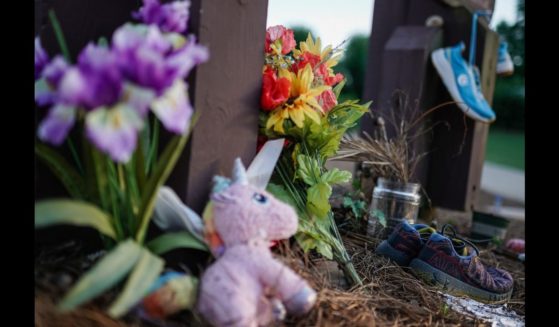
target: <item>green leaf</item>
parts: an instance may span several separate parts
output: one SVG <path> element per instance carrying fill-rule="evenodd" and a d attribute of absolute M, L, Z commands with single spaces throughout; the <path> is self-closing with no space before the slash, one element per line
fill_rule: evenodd
<path fill-rule="evenodd" d="M 331 260 L 333 257 L 332 247 L 328 243 L 321 240 L 319 236 L 314 237 L 305 232 L 300 232 L 295 235 L 296 240 L 305 253 L 313 249 L 314 249 L 322 255 L 327 258 Z"/>
<path fill-rule="evenodd" d="M 107 254 L 84 275 L 79 280 L 66 295 L 57 307 L 63 312 L 71 310 L 84 303 L 94 298 L 114 286 L 123 279 L 134 266 L 139 259 L 142 249 L 138 244 L 131 240 L 128 240 L 117 245 L 112 251 Z"/>
<path fill-rule="evenodd" d="M 35 153 L 47 166 L 63 185 L 71 197 L 79 199 L 85 199 L 86 194 L 85 185 L 85 181 L 67 161 L 65 158 L 44 144 L 36 143 L 35 146 Z"/>
<path fill-rule="evenodd" d="M 366 210 L 366 204 L 364 201 L 360 200 L 355 202 L 354 201 L 354 205 L 352 208 L 353 213 L 354 211 L 355 216 L 359 218 L 362 217 Z"/>
<path fill-rule="evenodd" d="M 50 9 L 48 13 L 51 24 L 55 33 L 56 38 L 63 54 L 65 59 L 70 63 L 71 63 L 71 58 L 61 27 L 59 22 L 53 9 Z"/>
<path fill-rule="evenodd" d="M 138 146 L 135 151 L 133 157 L 135 170 L 135 174 L 139 190 L 142 190 L 145 184 L 146 174 L 145 162 L 145 158 L 143 148 L 145 148 L 144 143 L 145 142 L 143 138 L 139 136 L 138 141 Z M 146 133 L 141 133 L 142 135 Z"/>
<path fill-rule="evenodd" d="M 200 250 L 204 251 L 208 251 L 207 245 L 196 238 L 188 232 L 184 231 L 184 232 L 167 233 L 160 236 L 147 243 L 146 246 L 148 248 L 154 253 L 159 255 L 177 248 L 188 248 Z"/>
<path fill-rule="evenodd" d="M 318 241 L 317 244 L 316 249 L 318 253 L 319 253 L 326 258 L 330 260 L 334 259 L 333 258 L 333 256 L 332 247 L 328 244 L 324 242 Z"/>
<path fill-rule="evenodd" d="M 301 154 L 297 155 L 297 162 L 298 166 L 297 170 L 297 174 L 307 185 L 311 186 L 317 183 L 317 180 L 321 174 L 319 165 L 317 163 L 314 159 L 308 156 Z"/>
<path fill-rule="evenodd" d="M 125 285 L 123 290 L 115 301 L 113 302 L 108 310 L 109 315 L 114 318 L 118 318 L 125 314 L 145 296 L 163 269 L 164 265 L 164 261 L 160 258 L 152 254 L 151 252 L 144 248 L 136 264 Z"/>
<path fill-rule="evenodd" d="M 96 206 L 86 202 L 76 200 L 60 199 L 54 200 L 46 200 L 35 203 L 35 227 L 38 228 L 58 224 L 66 224 L 92 227 L 96 229 L 100 232 L 115 239 L 116 235 L 115 231 L 111 223 L 111 218 Z"/>
<path fill-rule="evenodd" d="M 106 161 L 103 154 L 93 147 L 90 147 L 91 151 L 91 155 L 93 166 L 95 169 L 95 179 L 97 190 L 101 204 L 102 208 L 108 211 L 110 210 L 109 201 L 110 200 L 109 193 L 109 186 L 107 166 Z"/>
<path fill-rule="evenodd" d="M 147 181 L 141 203 L 139 216 L 141 223 L 136 235 L 136 241 L 141 244 L 144 240 L 146 231 L 155 205 L 157 193 L 159 189 L 167 179 L 171 173 L 196 123 L 199 116 L 197 111 L 191 121 L 189 130 L 185 134 L 178 136 L 174 136 L 167 145 L 161 157 L 158 161 L 154 169 L 152 174 Z"/>
<path fill-rule="evenodd" d="M 279 200 L 285 203 L 290 205 L 294 208 L 297 208 L 296 202 L 285 188 L 284 186 L 271 183 L 269 183 L 266 190 Z"/>
<path fill-rule="evenodd" d="M 329 184 L 324 182 L 321 182 L 317 184 L 310 187 L 307 191 L 307 205 L 309 210 L 319 218 L 323 218 L 327 215 L 331 208 L 329 202 L 329 198 L 332 192 L 332 188 Z"/>
<path fill-rule="evenodd" d="M 340 170 L 337 168 L 333 168 L 333 169 L 327 172 L 320 177 L 322 181 L 331 185 L 348 182 L 351 179 L 352 175 L 349 171 Z"/>
<path fill-rule="evenodd" d="M 298 232 L 295 236 L 295 238 L 300 247 L 302 248 L 305 253 L 315 248 L 316 248 L 318 240 L 317 239 L 312 237 L 306 233 L 302 232 Z"/>
<path fill-rule="evenodd" d="M 372 211 L 372 216 L 376 218 L 383 227 L 387 227 L 387 223 L 385 215 L 383 211 L 376 209 Z"/>
<path fill-rule="evenodd" d="M 346 83 L 346 79 L 343 79 L 341 82 L 336 85 L 333 89 L 333 93 L 335 94 L 336 98 L 339 98 L 341 91 L 345 85 Z"/>

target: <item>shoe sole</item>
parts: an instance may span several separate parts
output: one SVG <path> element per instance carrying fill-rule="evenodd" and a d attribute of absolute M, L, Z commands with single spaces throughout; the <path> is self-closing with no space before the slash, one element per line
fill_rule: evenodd
<path fill-rule="evenodd" d="M 492 123 L 495 119 L 490 120 L 479 115 L 473 110 L 468 106 L 462 98 L 458 89 L 456 85 L 455 78 L 452 68 L 448 61 L 444 55 L 444 50 L 440 49 L 432 52 L 431 57 L 433 64 L 441 77 L 441 79 L 454 100 L 456 101 L 459 108 L 469 117 L 475 120 L 480 121 L 486 123 Z"/>
<path fill-rule="evenodd" d="M 499 294 L 480 289 L 468 284 L 433 267 L 422 260 L 417 258 L 412 260 L 409 266 L 414 274 L 428 283 L 440 288 L 443 292 L 457 296 L 467 296 L 477 301 L 490 304 L 509 300 L 512 294 L 512 289 L 506 293 Z"/>
<path fill-rule="evenodd" d="M 508 76 L 513 75 L 514 71 L 514 64 L 510 61 L 505 62 L 500 64 L 498 63 L 497 65 L 496 72 L 498 76 Z"/>

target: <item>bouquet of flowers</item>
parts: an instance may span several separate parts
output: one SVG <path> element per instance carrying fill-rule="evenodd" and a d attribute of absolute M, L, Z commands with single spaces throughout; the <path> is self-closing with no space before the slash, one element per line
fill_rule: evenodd
<path fill-rule="evenodd" d="M 39 125 L 35 153 L 53 172 L 65 187 L 72 199 L 56 199 L 37 202 L 35 208 L 35 227 L 43 227 L 55 224 L 70 224 L 97 228 L 110 251 L 75 284 L 58 306 L 63 310 L 70 310 L 113 287 L 130 275 L 121 293 L 108 310 L 113 317 L 121 316 L 144 295 L 163 269 L 164 262 L 158 255 L 161 249 L 168 250 L 184 245 L 184 235 L 164 235 L 165 246 L 157 239 L 145 244 L 146 231 L 153 211 L 158 191 L 168 177 L 185 145 L 195 120 L 184 80 L 195 66 L 208 60 L 208 50 L 197 43 L 193 35 L 186 36 L 190 2 L 178 1 L 162 5 L 156 0 L 144 0 L 143 6 L 132 15 L 142 23 L 127 23 L 117 29 L 112 36 L 110 43 L 103 39 L 96 43 L 90 43 L 78 54 L 76 63 L 72 63 L 60 26 L 52 11 L 50 17 L 63 54 L 50 58 L 42 47 L 39 39 L 35 39 L 35 99 L 40 109 L 49 111 Z M 175 135 L 158 157 L 159 124 Z M 64 142 L 71 151 L 74 160 L 68 160 L 50 146 L 61 146 Z M 68 135 L 73 127 L 82 137 L 78 143 Z M 190 243 L 201 249 L 205 249 L 205 245 L 193 238 Z"/>
<path fill-rule="evenodd" d="M 327 45 L 323 50 L 320 38 L 315 39 L 309 34 L 305 42 L 300 42 L 298 49 L 294 40 L 293 31 L 282 26 L 274 26 L 267 29 L 265 47 L 265 65 L 263 69 L 263 82 L 261 98 L 260 130 L 259 143 L 276 138 L 286 138 L 285 148 L 276 168 L 273 182 L 269 187 L 270 192 L 297 208 L 300 217 L 299 230 L 295 238 L 305 251 L 315 249 L 324 256 L 339 262 L 350 280 L 355 284 L 361 283 L 346 251 L 334 221 L 329 199 L 332 193 L 332 185 L 349 181 L 352 173 L 338 169 L 326 170 L 325 161 L 337 152 L 342 137 L 347 130 L 355 125 L 364 113 L 368 111 L 370 103 L 359 105 L 357 99 L 338 103 L 338 97 L 345 82 L 343 75 L 333 71 L 342 54 L 341 50 Z"/>

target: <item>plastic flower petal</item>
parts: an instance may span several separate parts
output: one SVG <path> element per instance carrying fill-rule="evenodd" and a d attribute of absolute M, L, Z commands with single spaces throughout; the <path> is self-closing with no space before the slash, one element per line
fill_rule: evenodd
<path fill-rule="evenodd" d="M 60 145 L 64 141 L 75 122 L 76 114 L 76 107 L 59 104 L 51 108 L 47 116 L 40 124 L 38 130 L 38 136 L 40 140 L 56 145 Z"/>
<path fill-rule="evenodd" d="M 291 92 L 291 99 L 284 104 L 273 111 L 268 118 L 266 125 L 266 129 L 274 128 L 272 129 L 279 133 L 284 134 L 283 122 L 287 119 L 291 119 L 296 126 L 300 128 L 304 127 L 304 120 L 305 116 L 309 118 L 320 125 L 320 117 L 319 113 L 325 112 L 318 102 L 316 97 L 325 91 L 331 90 L 331 87 L 326 85 L 315 87 L 312 84 L 314 77 L 310 64 L 296 74 L 290 72 Z"/>
<path fill-rule="evenodd" d="M 148 25 L 154 24 L 159 26 L 160 29 L 165 32 L 175 32 L 182 33 L 186 31 L 189 14 L 190 1 L 176 1 L 162 5 L 158 0 L 143 0 L 143 5 L 137 12 L 133 13 L 133 17 L 140 20 Z"/>
<path fill-rule="evenodd" d="M 273 69 L 267 66 L 264 72 L 263 77 L 262 89 L 261 98 L 261 106 L 264 111 L 270 111 L 274 109 L 288 100 L 290 93 L 291 82 L 288 78 L 284 77 L 278 77 Z"/>
<path fill-rule="evenodd" d="M 186 44 L 181 48 L 169 56 L 167 61 L 170 68 L 175 69 L 175 76 L 178 78 L 185 78 L 195 66 L 208 61 L 209 57 L 209 52 L 206 47 L 196 43 L 196 38 L 192 35 L 190 35 L 187 40 Z"/>
<path fill-rule="evenodd" d="M 268 28 L 266 32 L 265 47 L 266 53 L 287 54 L 293 50 L 296 44 L 293 31 L 294 30 L 288 29 L 281 25 L 277 25 Z"/>
<path fill-rule="evenodd" d="M 164 94 L 152 103 L 152 110 L 167 130 L 179 134 L 184 134 L 188 129 L 193 110 L 188 99 L 187 86 L 185 82 L 179 79 L 178 79 L 172 87 Z"/>
<path fill-rule="evenodd" d="M 48 63 L 49 62 L 49 58 L 47 53 L 46 52 L 43 48 L 39 37 L 36 37 L 35 40 L 34 61 L 35 59 L 35 80 L 36 80 L 40 77 L 43 70 Z"/>
<path fill-rule="evenodd" d="M 308 63 L 310 63 L 316 75 L 317 75 L 321 78 L 323 83 L 331 86 L 337 84 L 344 78 L 342 74 L 334 74 L 332 67 L 336 66 L 341 58 L 341 51 L 334 51 L 330 45 L 323 49 L 320 38 L 318 38 L 314 41 L 310 33 L 309 33 L 305 42 L 300 42 L 299 49 L 294 49 L 294 56 L 297 60 L 297 64 L 295 66 L 295 71 L 303 67 Z"/>
<path fill-rule="evenodd" d="M 151 89 L 138 86 L 127 82 L 124 86 L 122 94 L 122 102 L 124 102 L 135 108 L 142 118 L 145 118 L 146 114 L 149 112 L 149 108 L 152 102 L 156 97 L 155 91 Z"/>
<path fill-rule="evenodd" d="M 58 97 L 57 90 L 61 80 L 69 68 L 68 63 L 60 56 L 56 56 L 52 61 L 45 66 L 42 72 L 42 77 L 35 82 L 35 100 L 39 106 L 49 105 L 55 103 Z"/>
<path fill-rule="evenodd" d="M 329 112 L 333 107 L 337 105 L 337 99 L 335 95 L 332 90 L 327 90 L 323 92 L 317 97 L 317 99 L 319 104 L 325 112 Z"/>
<path fill-rule="evenodd" d="M 144 27 L 127 24 L 117 30 L 113 37 L 113 46 L 125 78 L 140 86 L 154 89 L 159 97 L 167 88 L 171 87 L 176 79 L 183 79 L 189 74 L 193 67 L 208 60 L 209 55 L 206 48 L 196 43 L 193 36 L 183 42 L 182 47 L 175 49 L 171 39 L 164 37 L 156 26 Z"/>
<path fill-rule="evenodd" d="M 123 79 L 117 64 L 115 54 L 106 48 L 89 44 L 80 54 L 78 60 L 78 65 L 69 69 L 64 76 L 60 83 L 59 90 L 60 101 L 78 106 L 83 108 L 89 110 L 102 106 L 113 106 L 119 99 L 121 94 Z"/>
<path fill-rule="evenodd" d="M 89 140 L 101 151 L 108 154 L 114 161 L 124 163 L 128 161 L 136 147 L 138 131 L 143 127 L 143 122 L 136 110 L 132 107 L 126 104 L 120 103 L 111 108 L 102 107 L 88 113 L 86 117 L 86 134 Z"/>

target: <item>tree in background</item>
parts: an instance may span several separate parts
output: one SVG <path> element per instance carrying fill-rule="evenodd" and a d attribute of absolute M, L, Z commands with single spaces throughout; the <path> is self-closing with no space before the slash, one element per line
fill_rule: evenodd
<path fill-rule="evenodd" d="M 369 40 L 369 36 L 365 35 L 355 35 L 350 38 L 345 51 L 344 56 L 337 67 L 339 67 L 339 71 L 346 77 L 346 84 L 341 94 L 341 99 L 352 98 L 362 98 L 362 94 L 364 85 L 364 80 L 366 65 L 366 60 Z"/>
<path fill-rule="evenodd" d="M 301 42 L 306 40 L 308 33 L 311 33 L 314 38 L 315 38 L 319 35 L 315 35 L 308 27 L 302 26 L 297 26 L 293 27 L 289 27 L 293 30 L 294 34 L 294 38 L 297 43 Z"/>
<path fill-rule="evenodd" d="M 524 68 L 525 48 L 525 35 L 524 0 L 519 0 L 518 5 L 518 15 L 517 22 L 512 25 L 502 22 L 497 26 L 497 30 L 501 36 L 505 38 L 509 47 L 508 49 L 514 63 L 515 69 L 514 75 L 509 77 L 501 77 L 497 78 L 493 103 L 493 109 L 496 111 L 497 119 L 494 124 L 496 126 L 511 129 L 523 130 L 525 125 L 524 117 L 525 95 L 525 72 Z"/>

